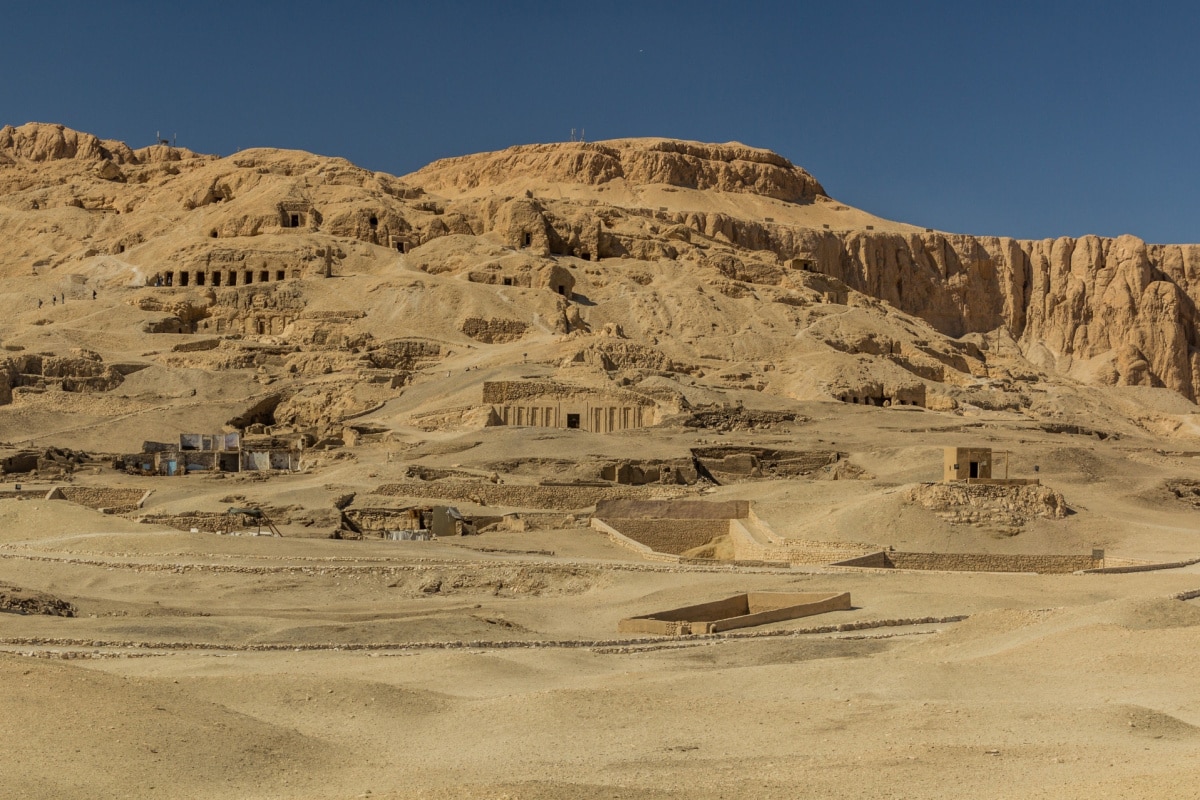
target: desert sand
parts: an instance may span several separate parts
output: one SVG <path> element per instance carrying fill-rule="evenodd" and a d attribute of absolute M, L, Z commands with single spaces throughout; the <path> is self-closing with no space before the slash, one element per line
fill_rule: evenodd
<path fill-rule="evenodd" d="M 136 149 L 50 124 L 0 128 L 0 300 L 0 459 L 34 458 L 0 479 L 0 686 L 3 795 L 24 798 L 1002 798 L 1189 797 L 1200 780 L 1200 492 L 1193 247 L 1097 238 L 1032 242 L 925 231 L 844 206 L 812 176 L 779 155 L 744 146 L 649 140 L 533 145 L 439 162 L 399 179 L 310 153 L 258 149 L 220 158 L 160 145 Z M 598 498 L 748 501 L 769 558 L 744 558 L 725 536 L 679 555 L 633 550 L 592 522 Z M 619 620 L 748 591 L 850 592 L 852 609 L 711 635 L 619 635 Z M 303 436 L 297 469 L 149 475 L 120 459 L 185 433 Z M 1095 559 L 1105 571 L 1013 572 L 837 566 L 823 548 L 850 552 Z M 645 414 L 642 425 L 503 424 L 501 390 L 565 409 L 579 398 Z M 433 505 L 455 505 L 481 532 L 426 541 L 389 541 L 363 520 Z M 943 485 L 944 447 L 989 447 L 1012 477 L 1040 481 L 1040 487 Z M 263 509 L 283 535 L 219 535 L 203 526 L 230 507 Z M 672 464 L 679 479 L 611 480 L 617 468 L 660 471 Z"/>

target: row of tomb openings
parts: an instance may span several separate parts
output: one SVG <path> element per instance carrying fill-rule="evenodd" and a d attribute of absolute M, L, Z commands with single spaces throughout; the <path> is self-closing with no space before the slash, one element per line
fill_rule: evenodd
<path fill-rule="evenodd" d="M 257 271 L 256 270 L 214 270 L 210 272 L 198 270 L 193 273 L 188 271 L 170 272 L 156 274 L 148 284 L 157 287 L 174 287 L 203 286 L 207 285 L 217 287 L 224 285 L 231 286 L 239 285 L 239 272 L 241 276 L 241 285 L 272 282 L 286 280 L 287 276 L 285 269 L 269 270 L 265 269 Z"/>
<path fill-rule="evenodd" d="M 871 406 L 889 407 L 895 405 L 901 406 L 905 405 L 920 406 L 921 404 L 917 400 L 906 401 L 902 399 L 898 399 L 882 397 L 866 397 L 860 398 L 856 396 L 841 395 L 838 399 L 844 403 L 860 404 Z"/>

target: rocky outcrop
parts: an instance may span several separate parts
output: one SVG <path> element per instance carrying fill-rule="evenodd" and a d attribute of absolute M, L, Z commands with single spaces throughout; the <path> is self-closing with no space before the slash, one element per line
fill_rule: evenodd
<path fill-rule="evenodd" d="M 1062 494 L 1044 485 L 999 485 L 954 483 L 950 484 L 921 484 L 909 489 L 905 496 L 907 502 L 920 505 L 952 524 L 963 525 L 999 525 L 1019 528 L 1035 518 L 1062 519 L 1067 515 L 1067 505 Z"/>
<path fill-rule="evenodd" d="M 68 159 L 113 161 L 119 164 L 137 163 L 137 159 L 132 150 L 122 142 L 101 140 L 93 135 L 73 130 L 58 124 L 28 123 L 19 127 L 7 126 L 0 128 L 0 152 L 16 158 L 32 161 L 46 161 Z"/>
<path fill-rule="evenodd" d="M 71 617 L 76 616 L 76 608 L 69 602 L 42 592 L 24 589 L 13 585 L 0 583 L 0 612 Z"/>
<path fill-rule="evenodd" d="M 623 178 L 631 184 L 662 184 L 696 189 L 757 194 L 791 202 L 808 202 L 826 192 L 810 174 L 775 153 L 735 143 L 717 145 L 658 139 L 627 139 L 592 143 L 578 142 L 520 146 L 493 153 L 439 160 L 409 177 L 409 181 L 431 192 L 463 192 L 508 183 L 515 177 L 555 182 L 597 185 Z"/>

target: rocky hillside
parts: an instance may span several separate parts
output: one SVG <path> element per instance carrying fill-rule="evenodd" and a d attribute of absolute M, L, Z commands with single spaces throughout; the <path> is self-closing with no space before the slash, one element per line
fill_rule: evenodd
<path fill-rule="evenodd" d="M 528 377 L 639 391 L 683 408 L 711 404 L 781 407 L 798 400 L 914 403 L 943 411 L 981 407 L 1079 423 L 1100 415 L 1171 431 L 1189 414 L 1197 392 L 1195 246 L 1146 245 L 1134 238 L 1031 241 L 947 234 L 884 220 L 836 201 L 811 175 L 774 153 L 737 144 L 713 145 L 657 139 L 534 145 L 440 161 L 403 178 L 361 169 L 342 159 L 260 148 L 220 158 L 158 144 L 138 150 L 56 125 L 33 124 L 0 128 L 0 295 L 14 312 L 1 323 L 0 396 L 25 416 L 0 431 L 0 439 L 76 414 L 82 428 L 166 407 L 184 409 L 190 426 L 266 420 L 336 431 L 346 418 L 384 406 L 395 425 L 474 425 L 483 381 Z M 1084 393 L 1079 386 L 1161 387 L 1178 393 L 1174 402 L 1162 396 Z M 134 439 L 146 432 L 133 422 L 109 435 Z"/>

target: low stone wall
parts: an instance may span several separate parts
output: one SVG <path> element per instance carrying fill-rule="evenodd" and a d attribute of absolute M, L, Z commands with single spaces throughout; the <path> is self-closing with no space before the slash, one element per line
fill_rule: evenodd
<path fill-rule="evenodd" d="M 1094 559 L 1089 555 L 1064 555 L 1060 554 L 1042 555 L 963 553 L 916 553 L 885 551 L 839 562 L 834 565 L 875 568 L 944 571 L 997 572 L 1019 572 L 1049 574 L 1064 574 L 1093 569 L 1103 565 L 1103 560 Z"/>
<path fill-rule="evenodd" d="M 61 498 L 96 510 L 103 509 L 115 511 L 128 511 L 138 508 L 147 492 L 143 489 L 131 488 L 103 487 L 62 486 L 52 493 L 53 498 Z"/>
<path fill-rule="evenodd" d="M 551 486 L 482 483 L 478 482 L 433 481 L 382 485 L 373 492 L 378 495 L 459 501 L 467 501 L 486 506 L 559 510 L 571 510 L 591 507 L 604 500 L 622 498 L 645 498 L 659 496 L 672 491 L 668 488 L 555 485 Z"/>
<path fill-rule="evenodd" d="M 17 490 L 8 490 L 0 491 L 0 500 L 9 499 L 32 499 L 34 500 L 47 498 L 47 493 L 44 489 L 26 490 L 27 489 Z"/>
<path fill-rule="evenodd" d="M 1144 562 L 1136 563 L 1119 563 L 1108 566 L 1114 560 L 1105 558 L 1102 566 L 1086 570 L 1091 574 L 1120 574 L 1162 570 L 1177 569 L 1200 563 L 1200 558 L 1195 558 L 1173 562 L 1151 563 Z"/>
<path fill-rule="evenodd" d="M 229 529 L 231 522 L 230 515 L 219 512 L 192 512 L 178 515 L 147 515 L 140 518 L 139 522 L 150 524 L 157 524 L 175 528 L 185 531 L 189 531 L 194 528 L 200 531 L 212 533 L 221 532 Z M 236 521 L 243 522 L 243 518 L 239 514 Z"/>

